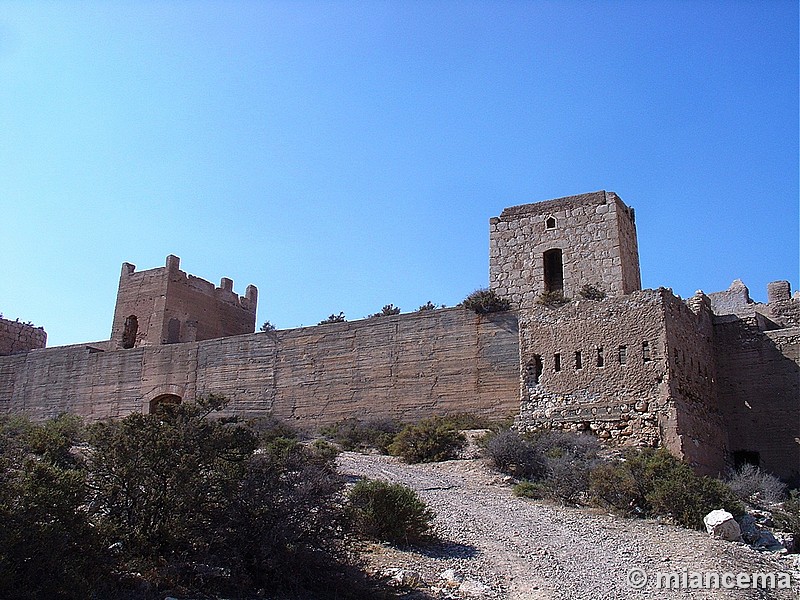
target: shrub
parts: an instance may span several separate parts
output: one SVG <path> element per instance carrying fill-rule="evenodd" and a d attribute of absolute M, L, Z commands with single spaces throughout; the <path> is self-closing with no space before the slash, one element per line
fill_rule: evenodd
<path fill-rule="evenodd" d="M 510 304 L 508 300 L 501 298 L 492 290 L 484 288 L 473 292 L 462 301 L 460 305 L 465 309 L 472 310 L 478 314 L 506 311 L 510 309 Z"/>
<path fill-rule="evenodd" d="M 514 431 L 506 430 L 498 433 L 488 439 L 484 452 L 494 468 L 503 473 L 522 479 L 537 479 L 543 477 L 546 472 L 546 459 L 530 442 Z"/>
<path fill-rule="evenodd" d="M 338 323 L 345 322 L 346 318 L 343 312 L 338 313 L 340 314 L 331 314 L 328 318 L 324 320 L 319 322 L 318 325 L 322 325 L 334 323 Z"/>
<path fill-rule="evenodd" d="M 593 285 L 589 284 L 584 284 L 581 288 L 578 293 L 581 298 L 589 300 L 598 301 L 605 299 L 607 295 L 605 291 L 598 286 Z"/>
<path fill-rule="evenodd" d="M 362 421 L 355 418 L 350 418 L 322 428 L 320 432 L 326 437 L 339 445 L 344 450 L 365 451 L 369 449 L 375 449 L 386 455 L 390 446 L 401 427 L 396 421 L 388 419 L 374 419 Z"/>
<path fill-rule="evenodd" d="M 800 552 L 800 489 L 792 489 L 787 499 L 783 504 L 781 509 L 773 510 L 773 518 L 775 522 L 776 528 L 793 534 L 795 541 L 795 552 Z"/>
<path fill-rule="evenodd" d="M 355 530 L 365 537 L 395 544 L 414 544 L 431 538 L 431 522 L 435 515 L 411 488 L 403 485 L 375 480 L 361 480 L 349 491 L 348 496 Z"/>
<path fill-rule="evenodd" d="M 512 492 L 515 496 L 533 499 L 543 499 L 549 495 L 549 491 L 546 485 L 540 482 L 523 481 L 514 485 Z"/>
<path fill-rule="evenodd" d="M 466 442 L 465 436 L 443 418 L 439 417 L 424 420 L 414 425 L 407 425 L 395 438 L 389 448 L 391 454 L 399 456 L 408 463 L 435 462 L 456 458 L 459 452 L 464 446 Z"/>
<path fill-rule="evenodd" d="M 568 303 L 572 300 L 564 295 L 562 290 L 555 290 L 553 291 L 549 291 L 543 292 L 537 297 L 536 304 L 549 307 L 559 307 Z"/>
<path fill-rule="evenodd" d="M 427 301 L 425 304 L 420 306 L 417 310 L 419 312 L 426 311 L 430 311 L 434 310 L 438 308 L 445 308 L 444 304 L 438 306 L 434 304 L 430 301 Z"/>
<path fill-rule="evenodd" d="M 369 315 L 369 318 L 385 316 L 390 316 L 400 314 L 401 310 L 399 307 L 396 307 L 392 304 L 388 304 L 383 307 L 381 311 L 377 313 Z"/>
<path fill-rule="evenodd" d="M 265 321 L 260 328 L 260 332 L 271 332 L 276 330 L 276 326 L 269 321 Z"/>
<path fill-rule="evenodd" d="M 589 474 L 596 461 L 587 457 L 566 451 L 558 455 L 547 456 L 546 462 L 547 468 L 545 483 L 550 492 L 550 496 L 564 503 L 575 504 L 578 500 L 589 488 Z"/>
<path fill-rule="evenodd" d="M 730 489 L 720 480 L 696 475 L 689 466 L 673 456 L 665 448 L 629 451 L 625 461 L 611 467 L 595 468 L 590 477 L 590 492 L 594 497 L 622 510 L 631 510 L 645 516 L 671 516 L 675 522 L 685 527 L 703 529 L 703 517 L 712 510 L 722 508 L 737 516 L 743 513 L 743 507 Z M 614 484 L 619 484 L 618 492 L 612 493 Z"/>
<path fill-rule="evenodd" d="M 785 496 L 787 487 L 781 480 L 753 465 L 745 464 L 737 470 L 731 473 L 726 481 L 733 492 L 739 499 L 758 506 L 774 504 L 780 502 Z"/>

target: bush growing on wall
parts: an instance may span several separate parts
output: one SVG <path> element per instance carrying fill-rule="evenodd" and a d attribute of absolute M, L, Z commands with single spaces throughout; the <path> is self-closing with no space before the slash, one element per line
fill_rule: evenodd
<path fill-rule="evenodd" d="M 385 316 L 391 316 L 395 315 L 400 314 L 401 310 L 400 308 L 395 306 L 392 304 L 384 305 L 381 311 L 377 313 L 369 315 L 369 318 Z"/>
<path fill-rule="evenodd" d="M 572 300 L 564 295 L 562 290 L 555 290 L 553 291 L 549 291 L 543 292 L 537 297 L 536 304 L 553 308 L 559 307 L 568 303 Z"/>
<path fill-rule="evenodd" d="M 462 301 L 460 305 L 465 309 L 472 310 L 478 314 L 484 314 L 505 311 L 510 309 L 510 304 L 508 300 L 501 298 L 492 290 L 486 288 L 482 288 L 473 292 Z"/>
<path fill-rule="evenodd" d="M 318 325 L 346 322 L 346 318 L 343 312 L 341 312 L 337 314 L 331 314 L 328 318 L 324 320 L 319 322 Z"/>
<path fill-rule="evenodd" d="M 607 295 L 605 291 L 601 287 L 594 285 L 588 284 L 584 284 L 580 289 L 578 293 L 581 298 L 589 300 L 598 301 L 605 299 Z"/>

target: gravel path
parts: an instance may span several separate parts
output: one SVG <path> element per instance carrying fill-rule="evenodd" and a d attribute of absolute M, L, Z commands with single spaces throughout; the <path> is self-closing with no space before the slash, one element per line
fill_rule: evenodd
<path fill-rule="evenodd" d="M 508 484 L 479 460 L 462 460 L 420 465 L 406 465 L 393 457 L 345 452 L 338 458 L 341 471 L 352 478 L 367 477 L 410 485 L 436 511 L 435 530 L 444 543 L 434 548 L 405 551 L 374 544 L 365 555 L 371 566 L 379 571 L 394 567 L 419 573 L 423 579 L 419 587 L 440 598 L 478 597 L 514 600 L 567 599 L 598 599 L 724 598 L 739 599 L 772 598 L 800 599 L 797 555 L 789 557 L 760 553 L 742 544 L 712 540 L 705 534 L 649 520 L 626 519 L 599 512 L 559 507 L 514 497 Z M 786 573 L 795 568 L 794 590 L 768 589 L 659 589 L 655 573 L 677 573 L 691 584 L 691 572 L 728 573 Z M 649 579 L 642 589 L 634 589 L 627 581 L 631 569 L 642 569 Z M 439 573 L 452 568 L 466 581 L 451 581 L 449 587 Z"/>

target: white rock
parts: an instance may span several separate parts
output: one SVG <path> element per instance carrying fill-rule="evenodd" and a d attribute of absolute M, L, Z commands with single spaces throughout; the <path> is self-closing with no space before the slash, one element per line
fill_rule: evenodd
<path fill-rule="evenodd" d="M 711 512 L 705 516 L 704 523 L 709 534 L 716 538 L 731 541 L 741 541 L 741 529 L 731 513 L 722 509 L 718 509 Z"/>
<path fill-rule="evenodd" d="M 390 584 L 408 587 L 415 587 L 420 584 L 422 579 L 421 574 L 415 571 L 399 568 L 389 568 L 384 571 L 385 575 L 390 577 Z"/>
<path fill-rule="evenodd" d="M 466 579 L 459 585 L 458 591 L 463 594 L 470 597 L 478 597 L 482 596 L 488 592 L 490 588 L 484 584 L 476 580 Z"/>

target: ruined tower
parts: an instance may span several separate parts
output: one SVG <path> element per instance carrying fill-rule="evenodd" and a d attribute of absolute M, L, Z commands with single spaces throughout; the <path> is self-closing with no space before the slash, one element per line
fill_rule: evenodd
<path fill-rule="evenodd" d="M 233 292 L 233 280 L 222 277 L 219 287 L 180 270 L 180 259 L 170 254 L 164 267 L 137 272 L 135 266 L 127 262 L 122 265 L 110 345 L 116 349 L 197 341 L 242 334 L 254 333 L 258 290 L 252 284 L 247 287 L 245 296 L 239 297 Z"/>
<path fill-rule="evenodd" d="M 583 285 L 590 285 L 601 289 L 610 296 L 624 295 L 641 288 L 638 251 L 634 212 L 614 192 L 596 192 L 507 208 L 501 215 L 490 220 L 490 288 L 519 308 L 531 307 L 543 292 L 561 292 L 568 297 L 576 297 Z"/>

